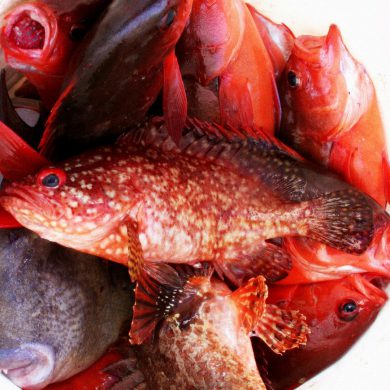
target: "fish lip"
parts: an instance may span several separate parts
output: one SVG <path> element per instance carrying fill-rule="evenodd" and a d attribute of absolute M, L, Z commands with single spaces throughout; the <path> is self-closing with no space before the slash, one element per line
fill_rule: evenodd
<path fill-rule="evenodd" d="M 25 68 L 29 68 L 36 60 L 40 62 L 49 58 L 53 52 L 54 48 L 54 42 L 58 35 L 58 24 L 54 14 L 49 7 L 43 4 L 39 4 L 39 6 L 31 4 L 21 4 L 12 10 L 5 18 L 7 21 L 4 32 L 1 38 L 1 42 L 4 49 L 6 48 L 14 57 L 19 58 L 28 54 L 32 63 L 32 64 L 26 65 Z M 24 49 L 17 47 L 16 49 L 8 40 L 8 39 L 14 26 L 19 20 L 21 15 L 25 13 L 32 19 L 41 24 L 45 31 L 45 39 L 42 49 Z M 24 67 L 22 66 L 18 66 L 19 69 Z M 19 64 L 12 64 L 17 66 Z"/>
<path fill-rule="evenodd" d="M 55 361 L 55 356 L 53 348 L 48 345 L 37 343 L 26 343 L 17 348 L 9 350 L 0 350 L 0 369 L 4 372 L 5 376 L 9 379 L 16 385 L 23 388 L 27 387 L 31 389 L 35 389 L 42 388 L 48 384 L 49 384 L 54 371 Z"/>
<path fill-rule="evenodd" d="M 52 205 L 53 199 L 48 203 L 46 199 L 38 193 L 28 188 L 21 189 L 16 187 L 11 184 L 10 186 L 5 186 L 3 190 L 3 194 L 1 197 L 1 204 L 7 203 L 8 199 L 16 198 L 18 202 L 31 206 L 42 205 L 42 210 L 45 210 L 45 214 L 49 214 L 51 220 L 57 220 L 62 218 L 64 214 L 63 208 L 59 205 L 55 209 Z M 61 210 L 61 213 L 57 213 L 56 210 Z"/>

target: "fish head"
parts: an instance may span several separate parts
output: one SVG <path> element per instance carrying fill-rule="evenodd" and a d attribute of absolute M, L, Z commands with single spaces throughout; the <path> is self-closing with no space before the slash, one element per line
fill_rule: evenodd
<path fill-rule="evenodd" d="M 214 78 L 220 76 L 227 67 L 236 54 L 242 44 L 245 27 L 245 12 L 244 5 L 241 1 L 233 0 L 220 0 L 214 1 L 206 0 L 195 0 L 189 22 L 178 45 L 183 74 L 192 74 L 204 85 L 208 84 Z"/>
<path fill-rule="evenodd" d="M 112 180 L 106 175 L 100 161 L 105 158 L 102 153 L 82 160 L 76 158 L 56 167 L 43 168 L 37 173 L 26 177 L 21 180 L 5 184 L 0 202 L 6 210 L 12 214 L 22 225 L 35 232 L 41 237 L 81 250 L 88 248 L 92 243 L 100 240 L 124 218 L 131 202 L 129 188 L 132 186 L 123 186 L 123 190 L 119 192 L 112 189 Z"/>
<path fill-rule="evenodd" d="M 2 287 L 0 293 L 0 368 L 13 383 L 21 388 L 40 389 L 49 384 L 71 376 L 87 367 L 103 354 L 108 346 L 115 341 L 131 314 L 129 295 L 130 289 L 126 270 L 109 267 L 99 259 L 67 249 L 42 239 L 25 229 L 1 229 L 0 234 L 0 281 Z M 113 307 L 108 312 L 106 307 Z"/>
<path fill-rule="evenodd" d="M 332 25 L 326 36 L 301 36 L 295 39 L 293 50 L 287 63 L 284 75 L 281 81 L 281 97 L 283 110 L 283 123 L 281 135 L 286 141 L 304 151 L 309 137 L 323 143 L 333 139 L 343 132 L 349 130 L 360 118 L 367 108 L 372 92 L 372 86 L 364 68 L 350 54 L 344 43 L 340 32 L 336 25 Z"/>
<path fill-rule="evenodd" d="M 377 284 L 377 276 L 370 274 L 354 274 L 341 279 L 330 281 L 307 284 L 286 286 L 270 286 L 268 303 L 272 303 L 284 308 L 300 311 L 306 318 L 311 332 L 308 336 L 307 344 L 297 349 L 287 352 L 282 356 L 277 356 L 269 353 L 263 348 L 268 364 L 269 377 L 276 386 L 275 388 L 283 388 L 302 383 L 337 360 L 350 348 L 372 323 L 387 300 L 386 294 Z"/>

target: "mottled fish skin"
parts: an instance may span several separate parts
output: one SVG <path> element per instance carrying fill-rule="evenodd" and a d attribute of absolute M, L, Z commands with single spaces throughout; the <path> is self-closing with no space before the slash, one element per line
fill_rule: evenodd
<path fill-rule="evenodd" d="M 131 315 L 130 286 L 126 269 L 62 247 L 47 241 L 24 229 L 3 230 L 0 233 L 0 282 L 2 287 L 0 293 L 0 369 L 5 370 L 12 368 L 7 375 L 11 381 L 22 388 L 41 389 L 51 383 L 66 379 L 88 367 L 102 355 L 128 325 Z M 23 369 L 28 363 L 30 368 L 26 371 Z"/>
<path fill-rule="evenodd" d="M 22 224 L 45 238 L 79 250 L 125 264 L 128 260 L 128 242 L 126 221 L 136 221 L 145 262 L 193 263 L 210 260 L 222 266 L 224 262 L 238 262 L 242 259 L 259 259 L 267 245 L 263 240 L 286 235 L 308 235 L 353 252 L 362 252 L 371 240 L 372 210 L 363 196 L 351 189 L 328 194 L 323 198 L 311 200 L 306 189 L 309 167 L 304 171 L 296 160 L 269 144 L 250 141 L 231 141 L 207 138 L 202 132 L 196 133 L 194 124 L 189 124 L 180 149 L 168 137 L 163 121 L 156 119 L 112 146 L 98 149 L 69 160 L 53 168 L 44 169 L 36 175 L 31 175 L 20 181 L 5 185 L 0 204 Z M 53 188 L 48 188 L 43 183 L 54 176 L 58 181 Z M 337 211 L 328 211 L 328 207 L 336 207 Z"/>
<path fill-rule="evenodd" d="M 93 145 L 111 140 L 142 119 L 159 94 L 163 81 L 163 63 L 165 58 L 173 49 L 183 30 L 192 6 L 192 0 L 114 0 L 95 31 L 90 34 L 84 49 L 74 62 L 63 86 L 63 92 L 48 120 L 46 131 L 41 144 L 42 152 L 46 155 L 57 159 L 64 156 L 68 156 Z"/>
<path fill-rule="evenodd" d="M 138 366 L 143 373 L 149 388 L 170 389 L 266 389 L 257 369 L 248 332 L 243 329 L 241 314 L 235 302 L 230 296 L 231 292 L 225 284 L 217 280 L 213 280 L 208 288 L 206 287 L 202 293 L 209 289 L 210 293 L 207 299 L 202 303 L 190 324 L 182 328 L 174 315 L 166 320 L 154 343 L 134 348 L 138 361 Z M 264 305 L 265 297 L 260 298 Z"/>

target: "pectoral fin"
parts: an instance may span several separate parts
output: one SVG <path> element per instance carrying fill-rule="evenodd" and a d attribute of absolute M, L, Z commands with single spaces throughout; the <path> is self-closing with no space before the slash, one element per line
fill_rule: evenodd
<path fill-rule="evenodd" d="M 264 313 L 259 322 L 255 327 L 252 334 L 260 338 L 277 354 L 282 354 L 286 351 L 306 344 L 308 335 L 310 331 L 306 323 L 306 318 L 299 311 L 285 310 L 280 309 L 279 306 L 267 304 Z"/>

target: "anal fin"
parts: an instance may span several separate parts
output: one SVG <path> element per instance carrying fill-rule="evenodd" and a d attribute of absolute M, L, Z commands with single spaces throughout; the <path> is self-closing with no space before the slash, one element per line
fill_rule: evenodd
<path fill-rule="evenodd" d="M 291 259 L 289 254 L 281 247 L 268 243 L 264 243 L 264 245 L 256 255 L 240 256 L 236 259 L 231 259 L 227 260 L 223 259 L 217 263 L 217 268 L 220 274 L 227 277 L 229 280 L 237 286 L 243 285 L 247 280 L 260 275 L 264 276 L 267 282 L 276 282 L 286 277 L 291 267 Z"/>
<path fill-rule="evenodd" d="M 282 354 L 286 351 L 306 344 L 308 335 L 310 330 L 306 323 L 306 318 L 298 311 L 280 309 L 279 306 L 267 304 L 264 312 L 259 323 L 258 323 L 253 332 L 254 335 L 260 338 L 277 354 Z"/>

